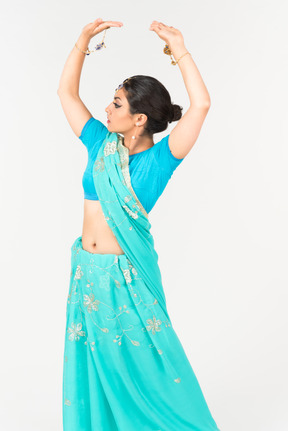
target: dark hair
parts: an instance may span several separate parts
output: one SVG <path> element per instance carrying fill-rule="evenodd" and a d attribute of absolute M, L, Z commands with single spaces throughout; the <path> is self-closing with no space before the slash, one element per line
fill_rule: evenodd
<path fill-rule="evenodd" d="M 179 120 L 182 116 L 182 107 L 172 103 L 170 95 L 168 91 L 162 83 L 153 77 L 144 75 L 134 75 L 124 82 L 123 86 L 125 94 L 129 104 L 129 110 L 132 116 L 133 114 L 140 113 L 146 114 L 148 118 L 145 124 L 142 136 L 146 135 L 151 136 L 155 133 L 161 132 L 167 129 L 169 123 Z"/>

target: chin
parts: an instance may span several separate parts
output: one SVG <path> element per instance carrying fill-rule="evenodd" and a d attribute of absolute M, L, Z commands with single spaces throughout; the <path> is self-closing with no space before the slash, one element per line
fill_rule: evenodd
<path fill-rule="evenodd" d="M 110 133 L 113 133 L 113 131 L 111 127 L 111 124 L 109 123 L 107 124 L 106 125 L 106 126 Z"/>

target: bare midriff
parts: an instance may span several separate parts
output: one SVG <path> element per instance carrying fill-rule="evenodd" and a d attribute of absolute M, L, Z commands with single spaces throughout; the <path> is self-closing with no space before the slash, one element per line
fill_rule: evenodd
<path fill-rule="evenodd" d="M 117 240 L 112 230 L 109 226 L 106 220 L 99 200 L 92 200 L 84 199 L 84 215 L 82 235 L 82 245 L 83 249 L 91 253 L 106 254 L 115 254 L 119 255 L 124 253 Z"/>

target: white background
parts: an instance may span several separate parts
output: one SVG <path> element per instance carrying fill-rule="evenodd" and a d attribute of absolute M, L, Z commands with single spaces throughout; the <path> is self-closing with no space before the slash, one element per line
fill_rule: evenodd
<path fill-rule="evenodd" d="M 163 53 L 164 41 L 148 28 L 153 20 L 161 21 L 180 30 L 210 94 L 211 106 L 196 144 L 176 171 L 150 214 L 150 218 L 171 320 L 193 367 L 213 416 L 221 431 L 284 431 L 288 429 L 287 406 L 287 301 L 288 215 L 287 84 L 288 68 L 287 45 L 287 5 L 286 1 L 190 1 L 113 1 L 17 1 L 1 5 L 1 198 L 1 407 L 0 428 L 4 431 L 62 430 L 62 375 L 66 302 L 69 286 L 71 245 L 82 232 L 83 214 L 83 191 L 81 182 L 87 161 L 87 150 L 71 129 L 62 110 L 57 90 L 64 64 L 84 26 L 97 19 L 123 21 L 122 29 L 108 29 L 105 41 L 107 48 L 86 57 L 81 77 L 80 96 L 93 115 L 106 124 L 105 108 L 112 100 L 115 88 L 126 78 L 135 74 L 151 75 L 160 80 L 169 90 L 173 102 L 181 105 L 186 113 L 189 101 L 179 66 L 170 65 L 170 58 Z M 156 143 L 178 124 L 172 123 L 166 131 L 153 137 Z M 91 42 L 90 49 L 103 39 L 99 34 Z"/>

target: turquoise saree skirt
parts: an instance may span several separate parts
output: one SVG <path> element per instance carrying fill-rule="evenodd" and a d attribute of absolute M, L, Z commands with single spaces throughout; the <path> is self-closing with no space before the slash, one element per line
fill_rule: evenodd
<path fill-rule="evenodd" d="M 82 249 L 82 237 L 77 237 L 71 248 L 71 263 L 70 286 L 67 302 L 63 379 L 63 431 L 220 431 L 210 412 L 201 389 L 180 341 L 177 336 L 170 320 L 144 282 L 126 254 L 95 254 Z"/>

